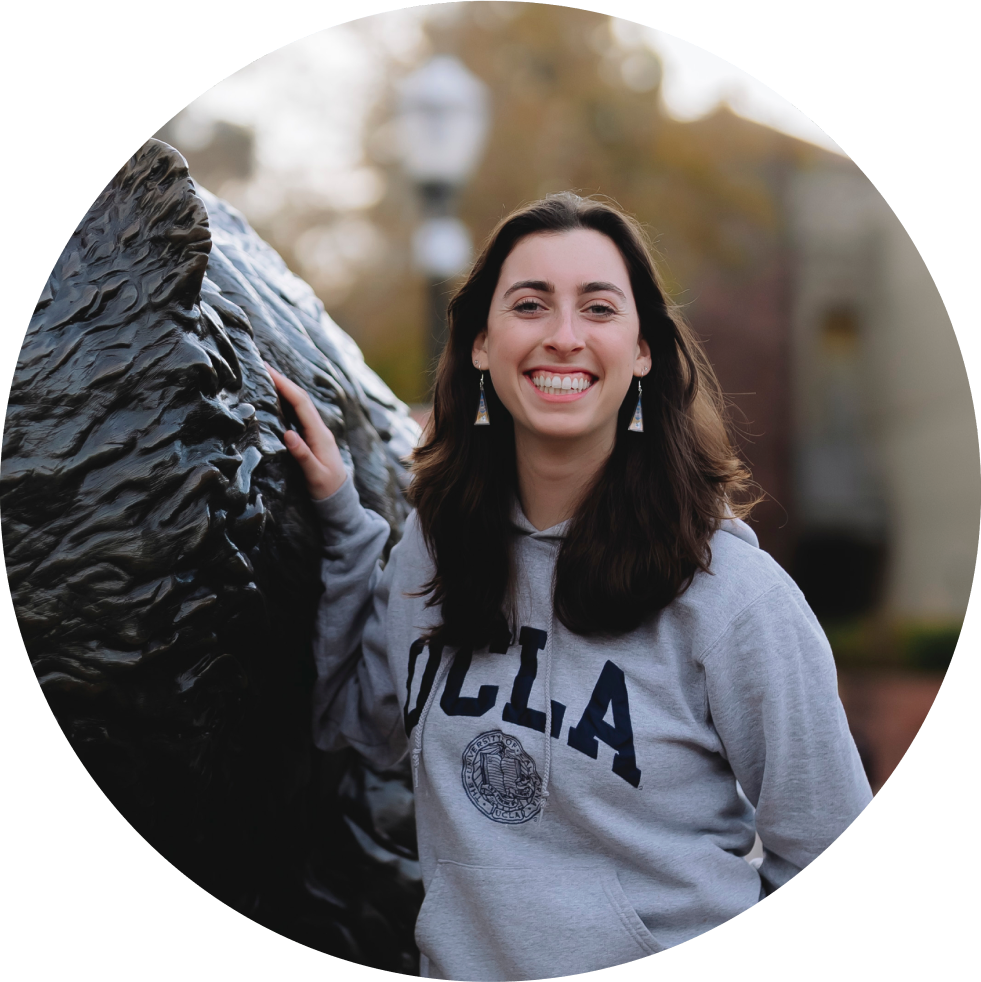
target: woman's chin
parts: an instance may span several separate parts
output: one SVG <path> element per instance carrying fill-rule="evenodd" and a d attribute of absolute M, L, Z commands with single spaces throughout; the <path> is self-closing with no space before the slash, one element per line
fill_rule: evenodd
<path fill-rule="evenodd" d="M 599 430 L 613 427 L 606 427 L 584 414 L 558 413 L 537 413 L 529 415 L 522 428 L 531 436 L 540 441 L 554 441 L 558 443 L 567 443 L 590 438 Z"/>

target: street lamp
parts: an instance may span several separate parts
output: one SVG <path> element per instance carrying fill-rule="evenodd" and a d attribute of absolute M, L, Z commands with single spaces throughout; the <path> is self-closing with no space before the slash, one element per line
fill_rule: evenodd
<path fill-rule="evenodd" d="M 398 95 L 399 150 L 403 167 L 416 186 L 421 198 L 423 220 L 412 237 L 413 262 L 429 277 L 430 336 L 428 350 L 430 368 L 434 367 L 447 340 L 446 315 L 442 284 L 465 269 L 472 256 L 472 242 L 466 226 L 453 214 L 456 193 L 472 172 L 483 150 L 489 123 L 488 88 L 453 55 L 437 55 L 401 82 Z"/>

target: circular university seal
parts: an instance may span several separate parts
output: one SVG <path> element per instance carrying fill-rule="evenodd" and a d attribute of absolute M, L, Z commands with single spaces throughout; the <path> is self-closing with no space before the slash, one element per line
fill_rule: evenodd
<path fill-rule="evenodd" d="M 462 782 L 467 795 L 475 806 L 490 819 L 507 824 L 521 824 L 537 814 L 541 806 L 540 792 L 541 782 L 533 760 L 524 750 L 518 739 L 499 730 L 482 733 L 468 745 L 463 754 Z"/>

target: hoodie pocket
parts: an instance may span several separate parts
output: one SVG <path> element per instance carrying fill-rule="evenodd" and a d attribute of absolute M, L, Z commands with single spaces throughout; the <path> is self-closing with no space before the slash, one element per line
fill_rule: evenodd
<path fill-rule="evenodd" d="M 630 961 L 662 950 L 625 896 L 614 871 L 606 867 L 572 868 L 528 868 L 476 867 L 441 860 L 431 882 L 416 924 L 416 940 L 421 952 L 429 959 L 429 976 L 471 982 L 505 982 L 558 977 L 596 970 Z"/>

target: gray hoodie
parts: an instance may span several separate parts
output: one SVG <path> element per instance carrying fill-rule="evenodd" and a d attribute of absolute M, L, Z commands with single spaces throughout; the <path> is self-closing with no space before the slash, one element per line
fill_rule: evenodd
<path fill-rule="evenodd" d="M 613 966 L 677 945 L 739 914 L 785 882 L 826 848 L 872 799 L 838 696 L 834 660 L 822 630 L 795 584 L 759 546 L 749 527 L 734 519 L 712 538 L 711 574 L 699 573 L 684 594 L 628 635 L 610 641 L 572 635 L 552 614 L 551 574 L 566 525 L 538 532 L 516 507 L 517 636 L 494 651 L 426 647 L 419 640 L 439 619 L 415 594 L 431 575 L 432 564 L 414 512 L 384 568 L 378 563 L 390 530 L 383 518 L 362 508 L 350 479 L 332 496 L 316 503 L 324 528 L 323 597 L 316 633 L 315 741 L 326 750 L 350 744 L 378 766 L 389 766 L 409 751 L 413 764 L 419 851 L 425 898 L 415 929 L 423 976 L 460 980 L 545 979 Z M 765 849 L 761 865 L 744 861 L 758 833 Z"/>

